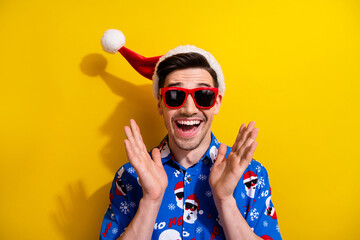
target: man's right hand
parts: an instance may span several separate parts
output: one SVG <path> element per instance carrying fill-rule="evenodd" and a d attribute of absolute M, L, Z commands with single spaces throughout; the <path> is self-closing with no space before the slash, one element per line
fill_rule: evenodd
<path fill-rule="evenodd" d="M 167 175 L 163 167 L 161 160 L 161 155 L 159 149 L 155 148 L 152 151 L 152 159 L 147 151 L 146 147 L 144 143 L 138 126 L 135 121 L 136 120 L 130 119 L 130 127 L 126 126 L 124 128 L 127 139 L 124 140 L 126 150 L 128 159 L 131 164 L 134 168 L 139 178 L 143 193 L 143 200 L 153 202 L 161 203 L 164 193 L 168 183 Z"/>

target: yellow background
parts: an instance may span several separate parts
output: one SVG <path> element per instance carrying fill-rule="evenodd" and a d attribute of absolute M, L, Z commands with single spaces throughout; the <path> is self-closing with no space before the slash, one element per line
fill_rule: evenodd
<path fill-rule="evenodd" d="M 107 206 L 110 183 L 118 167 L 126 161 L 123 143 L 123 127 L 133 117 L 140 125 L 148 148 L 155 146 L 166 133 L 152 97 L 150 81 L 139 76 L 119 54 L 111 55 L 102 51 L 99 40 L 105 30 L 111 28 L 121 29 L 127 37 L 126 46 L 146 56 L 160 55 L 181 44 L 193 44 L 210 51 L 222 65 L 226 80 L 227 89 L 220 114 L 214 119 L 213 130 L 219 140 L 231 145 L 242 122 L 256 121 L 260 131 L 258 137 L 259 144 L 254 157 L 265 165 L 270 175 L 274 201 L 283 238 L 292 240 L 303 239 L 360 239 L 359 125 L 360 33 L 360 4 L 358 0 L 238 1 L 155 1 L 88 1 L 1 0 L 0 5 L 0 135 L 0 195 L 0 239 L 98 239 L 103 215 Z"/>

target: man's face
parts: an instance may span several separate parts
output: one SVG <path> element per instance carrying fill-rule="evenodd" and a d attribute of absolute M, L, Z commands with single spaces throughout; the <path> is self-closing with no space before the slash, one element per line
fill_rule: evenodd
<path fill-rule="evenodd" d="M 163 115 L 164 123 L 168 131 L 169 141 L 171 147 L 174 147 L 174 144 L 180 149 L 189 151 L 197 148 L 201 143 L 205 144 L 209 144 L 211 140 L 211 131 L 210 129 L 213 118 L 219 111 L 221 103 L 222 96 L 218 95 L 214 106 L 209 109 L 203 109 L 197 108 L 191 95 L 189 95 L 186 100 L 184 105 L 180 108 L 176 109 L 171 109 L 166 107 L 161 97 L 158 98 L 158 106 L 159 114 Z M 206 70 L 199 68 L 189 68 L 187 69 L 172 71 L 165 79 L 164 87 L 178 87 L 190 89 L 201 87 L 215 87 L 211 75 Z"/>

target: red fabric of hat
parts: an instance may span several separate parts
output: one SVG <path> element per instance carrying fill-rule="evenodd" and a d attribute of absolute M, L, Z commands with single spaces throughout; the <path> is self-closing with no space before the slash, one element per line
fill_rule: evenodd
<path fill-rule="evenodd" d="M 159 56 L 147 58 L 123 46 L 118 50 L 122 55 L 138 73 L 147 78 L 151 80 L 155 70 L 155 67 L 161 56 Z"/>

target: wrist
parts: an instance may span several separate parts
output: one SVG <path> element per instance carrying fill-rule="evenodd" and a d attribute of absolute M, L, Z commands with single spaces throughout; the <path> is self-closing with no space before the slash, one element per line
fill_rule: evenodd
<path fill-rule="evenodd" d="M 155 209 L 160 207 L 162 201 L 163 195 L 160 196 L 156 198 L 155 199 L 150 197 L 144 196 L 141 199 L 139 205 L 141 205 L 145 207 L 147 209 Z"/>
<path fill-rule="evenodd" d="M 223 198 L 220 198 L 214 195 L 213 197 L 214 199 L 215 204 L 218 209 L 222 209 L 220 208 L 225 207 L 229 209 L 232 209 L 232 207 L 236 207 L 236 202 L 235 198 L 231 195 L 227 197 Z"/>

